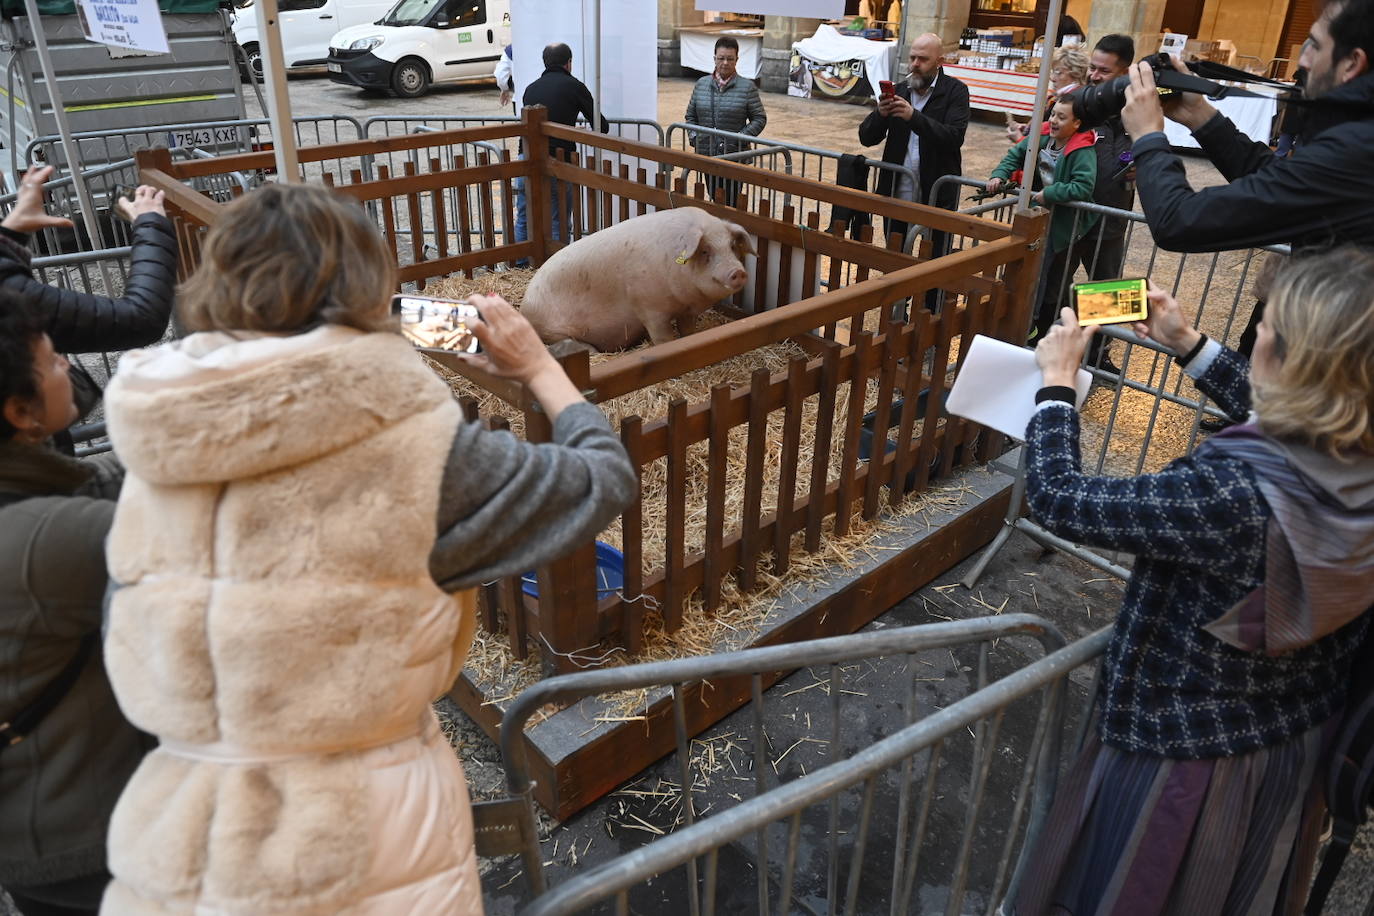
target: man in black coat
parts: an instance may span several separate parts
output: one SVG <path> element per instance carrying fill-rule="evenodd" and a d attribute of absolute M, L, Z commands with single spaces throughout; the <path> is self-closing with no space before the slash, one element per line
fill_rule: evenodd
<path fill-rule="evenodd" d="M 969 91 L 963 83 L 943 72 L 941 65 L 943 49 L 939 36 L 928 33 L 914 39 L 909 53 L 910 71 L 906 84 L 898 87 L 892 97 L 880 98 L 877 108 L 859 126 L 859 142 L 869 147 L 885 140 L 882 161 L 911 167 L 918 177 L 919 196 L 913 193 L 909 179 L 903 176 L 894 192 L 894 172 L 882 170 L 876 192 L 950 209 L 957 207 L 958 186 L 951 184 L 942 189 L 936 200 L 931 199 L 932 188 L 940 177 L 962 174 L 961 149 L 969 119 Z M 948 252 L 949 233 L 935 232 L 932 239 L 935 256 Z M 907 225 L 900 221 L 886 221 L 885 232 L 906 234 Z"/>
<path fill-rule="evenodd" d="M 1331 0 L 1311 29 L 1300 60 L 1309 75 L 1304 97 L 1320 101 L 1309 109 L 1304 142 L 1290 158 L 1276 160 L 1266 143 L 1250 140 L 1198 93 L 1182 93 L 1167 115 L 1190 129 L 1204 152 L 1230 183 L 1194 191 L 1189 185 L 1182 161 L 1172 152 L 1163 131 L 1165 114 L 1159 101 L 1152 72 L 1144 63 L 1133 68 L 1122 120 L 1133 138 L 1138 190 L 1147 222 L 1159 247 L 1182 252 L 1221 251 L 1287 242 L 1302 250 L 1343 243 L 1374 245 L 1374 70 L 1374 0 Z"/>
<path fill-rule="evenodd" d="M 580 114 L 590 122 L 594 119 L 593 97 L 586 85 L 571 73 L 573 54 L 567 43 L 549 44 L 543 51 L 544 73 L 525 89 L 522 98 L 523 107 L 541 105 L 548 109 L 548 121 L 570 126 L 575 125 Z M 527 237 L 526 214 L 523 180 L 517 179 L 517 219 L 515 229 L 515 241 L 525 241 Z M 551 190 L 552 220 L 552 236 L 556 239 L 564 237 L 565 242 L 571 238 L 570 227 L 560 232 L 560 195 Z M 577 150 L 574 141 L 562 139 L 549 139 L 548 154 L 556 157 L 560 150 L 571 156 Z M 600 132 L 609 133 L 609 125 L 604 116 L 600 120 Z M 562 210 L 570 211 L 570 193 L 565 193 Z"/>

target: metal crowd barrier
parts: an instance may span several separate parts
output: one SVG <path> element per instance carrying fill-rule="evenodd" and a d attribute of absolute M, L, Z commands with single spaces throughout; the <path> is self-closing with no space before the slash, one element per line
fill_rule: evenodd
<path fill-rule="evenodd" d="M 1068 646 L 1052 624 L 1034 615 L 1013 614 L 885 630 L 681 660 L 602 669 L 547 679 L 520 694 L 502 719 L 502 750 L 511 798 L 474 805 L 481 854 L 519 852 L 535 899 L 521 912 L 543 915 L 585 912 L 598 902 L 613 901 L 617 912 L 648 911 L 635 893 L 667 893 L 643 887 L 646 881 L 669 887 L 681 910 L 696 915 L 720 912 L 788 913 L 802 902 L 796 879 L 824 875 L 824 889 L 809 892 L 806 911 L 821 897 L 828 912 L 875 912 L 874 896 L 887 896 L 881 908 L 893 913 L 928 912 L 931 882 L 949 889 L 941 906 L 949 916 L 975 910 L 992 914 L 1016 890 L 1026 849 L 1032 846 L 1049 810 L 1070 710 L 1065 688 L 1070 676 L 1102 655 L 1110 635 L 1107 628 Z M 670 833 L 547 889 L 522 738 L 527 720 L 545 704 L 582 702 L 601 693 L 648 688 L 650 702 L 671 695 L 676 733 L 676 759 L 681 796 L 679 826 Z M 729 763 L 729 787 L 752 784 L 752 798 L 722 790 L 711 795 L 693 768 L 684 692 L 693 683 L 747 677 L 752 685 L 751 734 L 736 728 L 728 737 L 735 749 L 752 746 L 752 758 Z M 779 736 L 785 715 L 769 715 L 762 688 L 765 674 L 805 668 L 829 696 L 825 738 L 802 738 L 784 750 L 764 728 Z M 881 663 L 894 667 L 907 684 L 881 697 L 901 703 L 906 723 L 889 736 L 874 738 L 863 727 L 867 694 L 855 687 Z M 978 651 L 969 694 L 946 705 L 923 690 L 930 664 L 921 652 Z M 1018 636 L 1039 640 L 1044 656 L 992 681 L 989 656 L 996 641 Z M 807 740 L 827 749 L 825 763 L 809 771 L 777 766 Z M 754 888 L 720 884 L 721 854 L 751 862 Z M 991 795 L 1007 803 L 1006 823 L 987 824 L 985 802 Z M 825 865 L 806 859 L 801 840 L 803 826 L 824 850 Z M 717 813 L 701 819 L 694 794 L 704 795 Z M 946 762 L 969 751 L 967 773 Z M 1079 738 L 1087 715 L 1073 706 Z"/>
<path fill-rule="evenodd" d="M 1206 433 L 1205 424 L 1226 420 L 1223 413 L 1191 384 L 1170 351 L 1124 327 L 1106 326 L 1099 329 L 1109 364 L 1084 363 L 1095 380 L 1095 392 L 1084 406 L 1082 428 L 1083 471 L 1097 475 L 1130 476 L 1158 470 L 1171 460 L 1190 454 Z M 1082 220 L 1098 217 L 1078 244 L 1087 246 L 1086 260 L 1092 266 L 1113 243 L 1107 234 L 1108 221 L 1122 221 L 1122 264 L 1105 264 L 1098 278 L 1143 276 L 1172 293 L 1196 327 L 1213 339 L 1233 348 L 1239 343 L 1255 301 L 1254 289 L 1264 258 L 1287 255 L 1288 245 L 1210 253 L 1180 253 L 1161 250 L 1155 243 L 1143 214 L 1084 202 L 1058 205 L 1074 210 L 1074 236 Z M 1100 552 L 1066 542 L 1018 514 L 1024 467 L 1015 469 L 1017 485 L 1004 529 L 970 572 L 965 583 L 971 587 L 1014 527 L 1045 545 L 1070 554 L 1114 576 L 1127 578 L 1130 557 L 1116 552 Z M 1011 196 L 978 203 L 959 212 L 1010 222 L 1017 198 Z M 1058 288 L 1045 290 L 1061 304 L 1072 306 L 1071 284 L 1089 279 L 1088 270 L 1080 268 L 1077 276 L 1064 276 Z M 936 183 L 937 188 L 951 184 L 982 189 L 985 180 L 965 176 L 947 176 Z M 956 249 L 976 240 L 956 240 Z"/>

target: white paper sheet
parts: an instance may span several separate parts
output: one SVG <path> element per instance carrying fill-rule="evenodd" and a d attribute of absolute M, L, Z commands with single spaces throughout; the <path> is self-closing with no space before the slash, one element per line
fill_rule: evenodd
<path fill-rule="evenodd" d="M 1042 376 L 1033 351 L 982 335 L 976 335 L 947 398 L 946 411 L 992 428 L 1023 441 L 1027 426 L 1036 408 L 1035 397 L 1042 385 Z M 1081 368 L 1076 376 L 1077 406 L 1081 406 L 1091 387 L 1092 375 Z"/>

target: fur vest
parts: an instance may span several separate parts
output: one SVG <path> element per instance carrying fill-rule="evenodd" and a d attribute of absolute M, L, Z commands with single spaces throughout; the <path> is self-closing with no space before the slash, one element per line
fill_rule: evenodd
<path fill-rule="evenodd" d="M 444 463 L 461 416 L 449 392 L 400 337 L 328 326 L 293 337 L 198 334 L 170 347 L 127 355 L 106 395 L 110 436 L 129 470 L 108 545 L 111 578 L 119 587 L 111 600 L 105 659 L 117 697 L 132 722 L 158 736 L 162 745 L 141 765 L 115 810 L 110 836 L 111 884 L 102 913 L 247 914 L 481 912 L 466 793 L 459 764 L 437 729 L 430 703 L 452 686 L 476 625 L 471 591 L 448 596 L 432 580 L 429 567 Z"/>

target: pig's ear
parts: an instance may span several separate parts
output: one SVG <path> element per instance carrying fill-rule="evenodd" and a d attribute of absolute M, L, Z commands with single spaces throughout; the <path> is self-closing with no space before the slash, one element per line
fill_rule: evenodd
<path fill-rule="evenodd" d="M 679 249 L 675 254 L 675 259 L 678 264 L 686 264 L 700 252 L 704 238 L 705 232 L 701 226 L 695 225 L 685 228 L 679 240 Z"/>
<path fill-rule="evenodd" d="M 735 223 L 727 222 L 726 224 L 732 236 L 732 244 L 735 250 L 736 256 L 742 260 L 746 255 L 757 255 L 756 247 L 750 234 L 742 227 Z"/>

